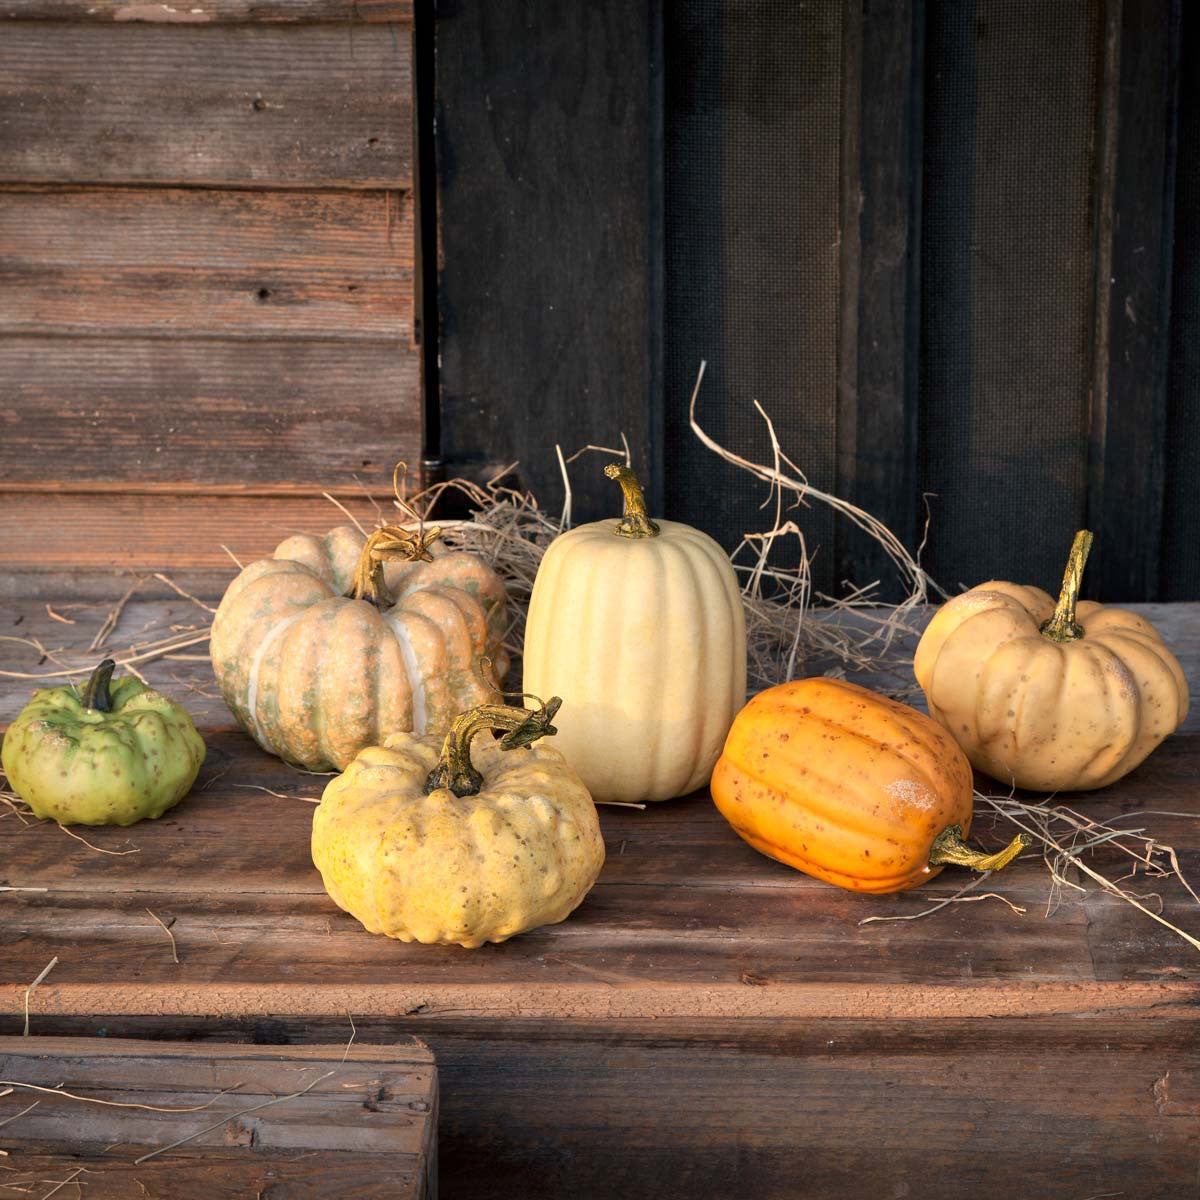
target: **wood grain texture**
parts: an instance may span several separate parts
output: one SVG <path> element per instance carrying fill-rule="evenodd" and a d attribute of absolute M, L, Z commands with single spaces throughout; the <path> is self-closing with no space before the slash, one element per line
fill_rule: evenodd
<path fill-rule="evenodd" d="M 1200 1001 L 1193 951 L 1159 925 L 1128 918 L 1121 902 L 1102 893 L 1068 894 L 1050 918 L 1044 916 L 1048 882 L 1042 862 L 1031 856 L 1007 871 L 1001 891 L 1030 912 L 1021 919 L 999 904 L 959 905 L 922 922 L 859 926 L 862 916 L 908 913 L 962 884 L 946 877 L 915 895 L 875 898 L 842 892 L 759 856 L 736 837 L 703 796 L 638 812 L 600 810 L 609 856 L 601 881 L 571 920 L 477 952 L 407 945 L 368 935 L 327 900 L 309 857 L 308 832 L 323 779 L 298 773 L 254 747 L 222 709 L 207 663 L 163 662 L 147 666 L 148 677 L 194 708 L 209 745 L 209 760 L 190 800 L 158 821 L 127 830 L 89 830 L 89 839 L 106 850 L 137 848 L 137 854 L 103 857 L 48 825 L 23 826 L 10 816 L 0 827 L 4 884 L 48 887 L 48 892 L 6 894 L 8 953 L 0 972 L 0 1003 L 20 1013 L 25 986 L 55 954 L 60 964 L 38 990 L 36 1012 L 62 1015 L 121 1012 L 330 1015 L 346 1010 L 381 1017 L 408 1012 L 579 1020 L 723 1017 L 912 1019 L 1096 1013 L 1185 1014 Z M 1171 739 L 1125 782 L 1086 799 L 1091 813 L 1200 812 L 1195 780 L 1200 738 L 1189 732 Z M 82 608 L 65 609 L 78 625 L 63 626 L 29 603 L 11 607 L 10 633 L 41 638 L 50 648 L 91 640 L 92 625 Z M 1156 834 L 1179 848 L 1185 868 L 1200 868 L 1194 819 L 1153 816 Z M 183 600 L 171 606 L 143 604 L 128 613 L 129 621 L 160 628 L 203 618 Z M 1182 889 L 1167 887 L 1164 910 L 1188 928 L 1197 924 Z M 5 670 L 37 671 L 37 651 L 5 642 Z M 32 683 L 7 679 L 1 717 L 15 715 Z M 175 921 L 179 966 L 145 907 Z M 988 844 L 1007 841 L 1005 831 L 981 819 L 975 831 Z M 1186 669 L 1197 678 L 1197 638 L 1183 647 Z M 1194 608 L 1176 608 L 1179 624 L 1200 627 Z"/>
<path fill-rule="evenodd" d="M 555 444 L 568 454 L 588 443 L 619 447 L 625 433 L 654 510 L 661 511 L 660 301 L 655 294 L 661 251 L 657 233 L 661 155 L 652 100 L 662 68 L 654 52 L 659 8 L 632 0 L 559 6 L 448 3 L 439 5 L 436 31 L 439 183 L 442 454 L 458 470 L 473 463 L 520 460 L 520 477 L 547 509 L 556 510 L 564 497 Z M 613 512 L 612 486 L 590 457 L 572 482 L 575 520 L 589 520 Z"/>
<path fill-rule="evenodd" d="M 411 43 L 407 33 L 385 26 L 320 25 L 193 26 L 183 38 L 175 28 L 140 23 L 98 24 L 7 22 L 0 45 L 0 182 L 146 182 L 203 185 L 404 188 L 412 181 Z"/>
<path fill-rule="evenodd" d="M 28 572 L 79 574 L 98 573 L 106 579 L 110 595 L 115 577 L 152 571 L 199 570 L 227 580 L 238 570 L 221 546 L 226 545 L 244 564 L 270 553 L 282 539 L 296 532 L 322 533 L 336 525 L 347 523 L 347 518 L 324 498 L 110 492 L 106 494 L 13 492 L 4 496 L 3 538 L 0 542 L 0 578 L 11 573 L 11 583 L 17 583 Z M 374 518 L 374 508 L 360 497 L 343 494 L 343 501 L 367 528 Z"/>
<path fill-rule="evenodd" d="M 165 483 L 206 490 L 215 485 L 291 490 L 317 496 L 323 490 L 358 490 L 355 474 L 388 493 L 395 461 L 417 462 L 420 450 L 417 355 L 406 347 L 388 343 L 134 339 L 18 338 L 0 339 L 0 377 L 4 402 L 0 414 L 0 487 L 30 485 L 86 490 L 93 482 L 119 483 L 131 490 Z M 7 508 L 2 523 L 19 527 L 27 515 Z M 8 538 L 0 552 L 11 564 L 14 542 Z"/>
<path fill-rule="evenodd" d="M 422 1198 L 436 1193 L 437 1076 L 432 1055 L 423 1044 L 407 1037 L 396 1046 L 328 1045 L 283 1049 L 106 1039 L 0 1037 L 0 1074 L 13 1089 L 0 1098 L 0 1120 L 5 1127 L 6 1185 L 19 1189 L 81 1169 L 90 1195 L 203 1195 L 252 1196 L 256 1188 L 287 1188 L 286 1195 Z M 184 1137 L 186 1144 L 139 1166 L 134 1159 Z M 61 1089 L 107 1103 L 93 1105 L 33 1089 Z M 183 1188 L 166 1193 L 167 1178 L 179 1180 Z"/>
<path fill-rule="evenodd" d="M 845 24 L 858 32 L 848 39 L 843 122 L 856 127 L 843 150 L 857 151 L 843 166 L 841 277 L 843 316 L 839 339 L 840 377 L 837 423 L 837 493 L 883 521 L 907 547 L 919 544 L 916 476 L 918 392 L 918 349 L 921 110 L 923 49 L 921 6 L 905 0 L 893 4 L 852 6 Z M 885 580 L 884 599 L 899 599 L 894 569 L 880 545 L 847 522 L 835 524 L 836 579 Z"/>
<path fill-rule="evenodd" d="M 653 1196 L 658 1200 L 723 1200 L 743 1194 L 775 1200 L 856 1200 L 910 1194 L 937 1200 L 960 1200 L 966 1188 L 983 1195 L 1095 1197 L 1097 1186 L 1143 1200 L 1172 1200 L 1191 1195 L 1200 1104 L 1200 1069 L 1195 1020 L 1040 1019 L 889 1021 L 642 1020 L 591 1024 L 463 1016 L 429 1019 L 420 1013 L 388 1020 L 357 1019 L 360 1036 L 382 1041 L 415 1031 L 437 1055 L 440 1088 L 439 1177 L 444 1194 L 472 1199 Z M 265 1044 L 329 1040 L 344 1028 L 344 1019 L 168 1019 L 141 1016 L 42 1018 L 58 1030 L 210 1039 L 237 1037 Z"/>
<path fill-rule="evenodd" d="M 24 190 L 0 189 L 0 243 L 6 250 L 0 269 L 0 334 L 65 334 L 112 338 L 131 336 L 258 338 L 285 337 L 392 340 L 412 344 L 414 235 L 409 192 L 278 193 L 138 188 L 44 188 Z"/>
<path fill-rule="evenodd" d="M 1106 81 L 1117 93 L 1104 99 L 1115 108 L 1115 156 L 1110 174 L 1100 173 L 1097 186 L 1111 190 L 1112 225 L 1100 232 L 1111 237 L 1096 285 L 1109 293 L 1098 309 L 1107 318 L 1096 333 L 1106 344 L 1096 349 L 1097 368 L 1108 373 L 1103 385 L 1094 386 L 1105 398 L 1093 413 L 1092 480 L 1087 519 L 1091 528 L 1100 530 L 1090 592 L 1118 602 L 1158 594 L 1167 433 L 1167 395 L 1175 159 L 1173 116 L 1177 103 L 1179 48 L 1177 5 L 1170 0 L 1128 0 L 1119 6 L 1119 44 L 1106 49 L 1118 58 Z"/>
<path fill-rule="evenodd" d="M 308 856 L 310 817 L 325 780 L 298 773 L 256 749 L 224 710 L 206 663 L 161 661 L 146 665 L 147 677 L 193 710 L 210 748 L 196 792 L 164 819 L 125 830 L 86 830 L 94 845 L 137 854 L 100 856 L 49 826 L 0 817 L 0 886 L 46 886 L 47 893 L 3 893 L 7 951 L 0 964 L 0 1028 L 19 1033 L 26 986 L 56 953 L 61 961 L 31 997 L 33 1033 L 336 1043 L 353 1015 L 361 1041 L 420 1035 L 436 1053 L 442 1092 L 439 1157 L 446 1194 L 474 1198 L 642 1195 L 710 1200 L 737 1194 L 846 1200 L 903 1194 L 957 1200 L 967 1187 L 982 1195 L 1094 1195 L 1097 1188 L 1152 1200 L 1176 1200 L 1194 1182 L 1196 1129 L 1200 1126 L 1200 972 L 1192 949 L 1110 897 L 1072 894 L 1046 919 L 1047 873 L 1034 857 L 1010 867 L 995 888 L 1029 910 L 1019 917 L 994 901 L 952 906 L 920 922 L 858 926 L 863 914 L 910 914 L 959 885 L 946 877 L 910 896 L 873 898 L 841 892 L 757 855 L 735 836 L 703 795 L 641 811 L 600 810 L 609 855 L 599 884 L 569 921 L 476 952 L 404 945 L 369 935 L 328 901 Z M 1200 707 L 1186 727 L 1123 782 L 1082 802 L 1096 816 L 1124 813 L 1180 849 L 1186 871 L 1199 873 Z M 62 604 L 68 627 L 31 602 L 0 608 L 0 634 L 40 637 L 49 648 L 88 643 L 109 605 Z M 1195 689 L 1200 680 L 1200 608 L 1140 605 L 1178 654 Z M 111 643 L 118 647 L 161 627 L 202 623 L 205 615 L 180 599 L 129 603 Z M 1166 914 L 1200 933 L 1194 907 L 1178 888 L 1162 889 Z M 0 682 L 0 724 L 20 710 L 31 683 Z M 37 670 L 36 650 L 0 642 L 0 667 Z M 181 962 L 173 964 L 168 940 L 145 909 L 172 923 Z M 997 844 L 1005 834 L 981 820 L 979 836 Z"/>
<path fill-rule="evenodd" d="M 406 25 L 413 23 L 413 0 L 180 0 L 176 4 L 155 0 L 0 0 L 0 19 L 87 22 L 143 22 L 163 24 L 282 23 L 336 22 L 348 24 L 390 22 Z"/>

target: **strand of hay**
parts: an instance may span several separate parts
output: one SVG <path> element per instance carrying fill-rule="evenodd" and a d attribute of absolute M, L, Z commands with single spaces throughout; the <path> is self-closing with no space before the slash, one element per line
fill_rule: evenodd
<path fill-rule="evenodd" d="M 1051 880 L 1045 916 L 1049 917 L 1059 907 L 1064 887 L 1084 894 L 1088 888 L 1071 875 L 1084 876 L 1101 888 L 1164 927 L 1199 951 L 1200 940 L 1143 904 L 1144 897 L 1120 885 L 1139 871 L 1152 879 L 1175 879 L 1200 906 L 1200 897 L 1182 871 L 1176 850 L 1140 829 L 1128 830 L 1084 815 L 1067 806 L 1019 799 L 1013 794 L 996 796 L 975 792 L 976 804 L 986 807 L 1027 834 L 1040 847 Z M 1083 858 L 1104 846 L 1129 859 L 1132 870 L 1118 879 L 1111 879 Z M 1149 812 L 1131 816 L 1171 815 Z M 1192 818 L 1196 814 L 1175 814 Z"/>

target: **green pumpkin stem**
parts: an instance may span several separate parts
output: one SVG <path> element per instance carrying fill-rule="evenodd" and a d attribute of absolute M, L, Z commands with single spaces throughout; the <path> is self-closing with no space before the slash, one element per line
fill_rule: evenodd
<path fill-rule="evenodd" d="M 1081 530 L 1076 533 L 1069 556 L 1059 599 L 1053 616 L 1040 626 L 1040 632 L 1049 639 L 1060 643 L 1076 640 L 1084 635 L 1084 630 L 1076 620 L 1076 606 L 1083 572 L 1093 541 L 1093 534 L 1087 530 Z"/>
<path fill-rule="evenodd" d="M 634 472 L 624 464 L 612 463 L 603 468 L 605 475 L 617 481 L 622 489 L 624 497 L 624 509 L 623 516 L 616 526 L 615 532 L 620 536 L 632 539 L 654 538 L 660 534 L 660 528 L 649 516 L 642 488 Z"/>
<path fill-rule="evenodd" d="M 970 846 L 964 839 L 961 825 L 955 824 L 946 828 L 934 841 L 928 860 L 929 867 L 951 864 L 967 867 L 981 872 L 1000 870 L 1018 856 L 1029 844 L 1029 838 L 1023 833 L 1018 834 L 1006 848 L 996 853 L 987 854 Z"/>
<path fill-rule="evenodd" d="M 104 659 L 92 672 L 84 688 L 81 698 L 82 705 L 86 709 L 107 713 L 112 711 L 112 699 L 110 689 L 111 678 L 116 664 L 113 659 Z"/>
<path fill-rule="evenodd" d="M 446 736 L 438 763 L 428 777 L 425 786 L 426 795 L 446 788 L 459 797 L 477 794 L 483 786 L 483 777 L 471 764 L 470 748 L 473 738 L 485 729 L 508 731 L 499 743 L 502 751 L 528 745 L 542 737 L 554 735 L 557 731 L 550 722 L 562 703 L 560 697 L 553 697 L 546 704 L 538 700 L 540 708 L 534 711 L 505 705 L 481 705 L 460 715 Z"/>

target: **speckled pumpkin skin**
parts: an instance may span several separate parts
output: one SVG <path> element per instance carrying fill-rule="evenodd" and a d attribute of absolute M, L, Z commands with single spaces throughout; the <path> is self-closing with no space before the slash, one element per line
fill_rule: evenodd
<path fill-rule="evenodd" d="M 812 678 L 786 683 L 759 693 L 736 717 L 712 777 L 711 791 L 718 808 L 742 838 L 766 855 L 830 883 L 859 892 L 888 893 L 912 888 L 932 878 L 942 869 L 927 865 L 934 839 L 951 824 L 961 826 L 964 839 L 969 832 L 973 811 L 973 777 L 967 758 L 943 728 L 919 712 L 856 685 L 835 679 Z"/>
<path fill-rule="evenodd" d="M 243 728 L 266 750 L 312 770 L 343 769 L 359 750 L 399 731 L 445 733 L 457 713 L 492 697 L 478 665 L 481 655 L 491 658 L 496 679 L 503 679 L 509 662 L 500 644 L 506 627 L 504 584 L 487 565 L 470 553 L 433 549 L 433 562 L 388 563 L 384 575 L 396 603 L 384 612 L 368 601 L 347 598 L 365 538 L 355 528 L 341 525 L 322 538 L 299 534 L 280 543 L 272 557 L 249 564 L 230 584 L 213 621 L 211 658 L 225 701 Z"/>
<path fill-rule="evenodd" d="M 438 760 L 441 739 L 400 734 L 388 738 L 384 746 L 365 749 L 325 790 L 313 821 L 312 856 L 332 900 L 371 931 L 401 940 L 476 948 L 486 942 L 499 942 L 539 926 L 562 921 L 579 905 L 597 878 L 604 861 L 604 846 L 592 797 L 558 751 L 547 745 L 503 751 L 488 737 L 474 739 L 472 760 L 485 779 L 480 793 L 459 798 L 443 787 L 426 796 L 425 781 Z"/>
<path fill-rule="evenodd" d="M 1158 744 L 1184 721 L 1188 710 L 1188 689 L 1182 670 L 1151 624 L 1136 614 L 1090 601 L 1079 601 L 1075 613 L 1084 635 L 1074 641 L 1056 642 L 1040 634 L 1040 627 L 1054 613 L 1055 601 L 1041 589 L 992 580 L 950 600 L 937 611 L 921 639 L 914 660 L 914 673 L 925 693 L 931 715 L 949 730 L 974 765 L 1002 784 L 1046 792 L 1097 789 L 1118 780 L 1141 763 Z"/>
<path fill-rule="evenodd" d="M 112 711 L 102 712 L 85 708 L 71 686 L 39 690 L 5 733 L 1 759 L 10 785 L 37 817 L 67 824 L 127 826 L 141 820 L 157 818 L 180 801 L 190 790 L 206 754 L 205 745 L 186 710 L 130 676 L 111 684 Z"/>

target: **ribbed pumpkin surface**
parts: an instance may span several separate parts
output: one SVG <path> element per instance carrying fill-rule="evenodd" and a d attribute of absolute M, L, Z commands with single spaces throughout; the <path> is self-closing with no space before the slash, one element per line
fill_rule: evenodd
<path fill-rule="evenodd" d="M 951 732 L 976 767 L 1006 785 L 1042 791 L 1081 790 L 1105 787 L 1134 769 L 1187 717 L 1189 690 L 1181 668 L 1152 625 L 1137 614 L 1089 601 L 1078 602 L 1075 616 L 1084 633 L 1076 640 L 1056 643 L 1039 632 L 1056 608 L 1053 599 L 1039 588 L 992 580 L 951 599 L 938 610 L 921 639 L 914 660 L 914 672 L 925 693 L 931 714 Z"/>
<path fill-rule="evenodd" d="M 824 880 L 852 890 L 878 893 L 902 890 L 930 879 L 940 868 L 927 867 L 932 841 L 950 825 L 960 825 L 965 838 L 972 818 L 973 788 L 970 763 L 944 729 L 917 711 L 842 680 L 814 678 L 786 683 L 760 693 L 737 715 L 711 779 L 711 791 L 718 808 L 741 837 L 763 853 Z"/>
<path fill-rule="evenodd" d="M 213 665 L 225 699 L 237 719 L 263 748 L 311 769 L 343 768 L 359 750 L 399 731 L 444 733 L 460 711 L 491 698 L 478 659 L 488 655 L 501 678 L 509 664 L 500 644 L 505 624 L 505 588 L 490 568 L 469 553 L 444 552 L 429 562 L 388 564 L 384 574 L 396 603 L 386 610 L 346 596 L 365 538 L 345 525 L 320 538 L 300 534 L 280 544 L 272 558 L 251 563 L 230 585 L 214 619 L 211 642 Z"/>
<path fill-rule="evenodd" d="M 615 521 L 598 521 L 563 534 L 551 544 L 539 568 L 527 619 L 524 656 L 524 687 L 533 694 L 564 697 L 555 743 L 597 799 L 632 802 L 665 799 L 690 792 L 706 784 L 734 715 L 744 701 L 746 682 L 745 624 L 740 593 L 727 555 L 711 538 L 690 526 L 662 519 L 659 536 L 635 541 L 614 535 Z"/>
<path fill-rule="evenodd" d="M 473 760 L 485 779 L 480 793 L 459 798 L 444 787 L 426 795 L 425 780 L 438 759 L 440 739 L 396 734 L 381 747 L 367 747 L 327 788 L 313 818 L 312 855 L 330 897 L 371 931 L 402 940 L 478 947 L 486 941 L 498 942 L 535 927 L 564 920 L 590 890 L 604 862 L 604 844 L 592 798 L 555 748 L 545 743 L 505 752 L 490 737 L 477 739 Z"/>

